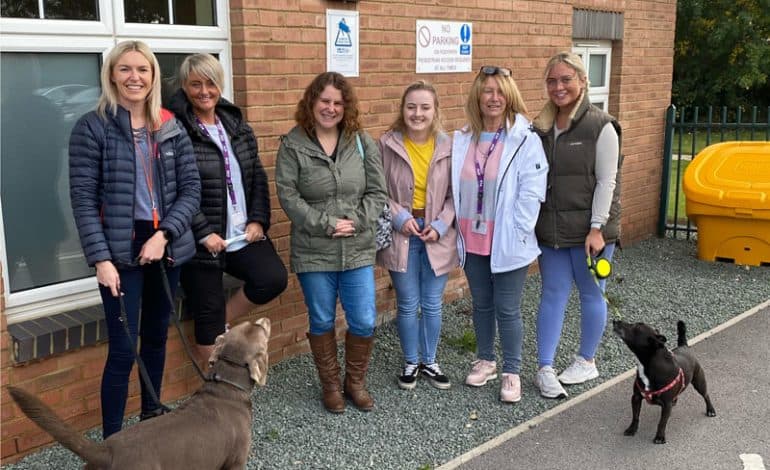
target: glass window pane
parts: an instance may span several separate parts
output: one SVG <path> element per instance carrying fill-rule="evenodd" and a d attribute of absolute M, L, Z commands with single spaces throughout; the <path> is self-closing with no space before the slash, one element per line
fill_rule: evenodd
<path fill-rule="evenodd" d="M 68 141 L 72 126 L 81 115 L 95 108 L 100 91 L 99 82 L 101 54 L 11 53 L 0 53 L 0 134 L 0 192 L 6 247 L 8 271 L 11 292 L 92 276 L 93 272 L 85 262 L 73 218 L 69 199 L 68 168 Z"/>
<path fill-rule="evenodd" d="M 173 0 L 174 24 L 186 25 L 209 26 L 216 26 L 216 20 L 214 0 Z"/>
<path fill-rule="evenodd" d="M 46 0 L 44 4 L 44 17 L 48 19 L 86 20 L 98 21 L 98 0 L 85 1 L 81 0 Z"/>
<path fill-rule="evenodd" d="M 605 82 L 606 66 L 606 61 L 607 57 L 603 54 L 599 55 L 590 54 L 589 57 L 588 71 L 590 84 L 591 87 L 603 87 L 607 86 Z"/>
<path fill-rule="evenodd" d="M 170 17 L 168 9 L 168 0 L 124 0 L 125 18 L 126 22 L 131 23 L 170 24 Z"/>
<path fill-rule="evenodd" d="M 40 18 L 38 4 L 38 0 L 2 0 L 0 3 L 0 16 L 12 18 Z"/>

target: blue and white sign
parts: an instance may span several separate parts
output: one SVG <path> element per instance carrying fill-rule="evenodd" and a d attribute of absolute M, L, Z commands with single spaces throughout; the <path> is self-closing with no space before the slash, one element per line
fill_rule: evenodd
<path fill-rule="evenodd" d="M 326 10 L 327 50 L 327 71 L 336 71 L 347 77 L 359 77 L 359 15 L 358 11 L 342 10 Z"/>
<path fill-rule="evenodd" d="M 450 22 L 426 20 L 416 20 L 416 73 L 445 73 L 470 72 L 472 64 L 472 24 L 465 22 Z"/>

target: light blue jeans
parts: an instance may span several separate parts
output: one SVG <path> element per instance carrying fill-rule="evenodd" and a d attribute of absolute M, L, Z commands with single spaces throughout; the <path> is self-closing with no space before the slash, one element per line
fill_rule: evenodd
<path fill-rule="evenodd" d="M 474 329 L 476 334 L 478 360 L 496 361 L 495 345 L 496 328 L 499 332 L 503 361 L 502 371 L 506 373 L 519 374 L 520 370 L 523 332 L 523 324 L 521 316 L 521 299 L 528 266 L 511 271 L 492 274 L 490 266 L 490 256 L 481 256 L 468 253 L 464 268 L 472 296 Z"/>
<path fill-rule="evenodd" d="M 539 267 L 542 279 L 542 291 L 537 320 L 538 363 L 540 367 L 552 365 L 556 354 L 562 330 L 566 306 L 572 289 L 573 281 L 577 286 L 579 294 L 581 313 L 581 326 L 579 355 L 586 359 L 592 359 L 595 355 L 605 330 L 607 318 L 607 304 L 602 294 L 605 288 L 606 279 L 599 281 L 599 287 L 587 266 L 585 248 L 582 246 L 556 249 L 545 246 L 540 246 L 542 253 L 539 258 Z M 610 261 L 614 252 L 615 244 L 606 244 L 603 256 Z"/>
<path fill-rule="evenodd" d="M 309 315 L 310 333 L 314 335 L 320 335 L 334 330 L 336 314 L 336 305 L 338 297 L 344 310 L 349 332 L 355 336 L 364 337 L 369 337 L 373 335 L 376 317 L 374 267 L 371 265 L 345 271 L 307 272 L 297 274 L 304 296 Z"/>
<path fill-rule="evenodd" d="M 448 274 L 436 276 L 430 264 L 424 242 L 418 236 L 411 236 L 409 240 L 409 248 L 406 272 L 389 271 L 396 292 L 397 304 L 397 325 L 401 346 L 405 361 L 416 364 L 420 362 L 431 364 L 436 362 L 436 350 L 439 342 L 442 320 L 443 293 L 448 279 Z M 417 219 L 418 226 L 423 227 L 423 219 Z M 422 313 L 418 319 L 418 308 Z"/>

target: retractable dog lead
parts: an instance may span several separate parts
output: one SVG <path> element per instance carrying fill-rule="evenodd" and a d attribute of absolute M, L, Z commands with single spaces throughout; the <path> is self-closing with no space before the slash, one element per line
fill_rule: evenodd
<path fill-rule="evenodd" d="M 588 269 L 591 274 L 594 281 L 608 306 L 609 310 L 615 318 L 622 320 L 622 316 L 619 310 L 608 298 L 604 289 L 602 289 L 599 281 L 609 278 L 612 273 L 612 263 L 606 258 L 602 257 L 604 252 L 604 248 L 594 257 L 589 254 L 586 258 Z"/>

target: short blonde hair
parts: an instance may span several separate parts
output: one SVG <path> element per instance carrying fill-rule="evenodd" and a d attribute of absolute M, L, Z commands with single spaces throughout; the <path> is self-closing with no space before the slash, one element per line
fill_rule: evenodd
<path fill-rule="evenodd" d="M 434 103 L 434 115 L 430 130 L 430 134 L 435 137 L 436 134 L 442 130 L 441 117 L 438 95 L 436 90 L 433 85 L 428 82 L 423 80 L 419 80 L 409 85 L 402 94 L 398 116 L 390 127 L 390 130 L 400 131 L 402 134 L 406 132 L 407 127 L 403 116 L 407 95 L 413 91 L 425 90 L 432 94 Z"/>
<path fill-rule="evenodd" d="M 506 100 L 506 108 L 504 112 L 504 119 L 513 126 L 517 112 L 526 115 L 528 111 L 518 88 L 512 76 L 507 76 L 499 72 L 491 75 L 479 71 L 475 78 L 470 90 L 465 107 L 465 113 L 471 130 L 473 134 L 474 139 L 478 139 L 483 129 L 483 121 L 479 102 L 482 92 L 485 80 L 489 77 L 494 77 L 501 89 L 502 93 Z"/>
<path fill-rule="evenodd" d="M 102 117 L 106 117 L 108 110 L 112 115 L 116 115 L 119 102 L 119 93 L 116 85 L 112 80 L 112 71 L 121 57 L 127 52 L 136 51 L 143 55 L 148 61 L 152 69 L 152 81 L 149 93 L 146 98 L 145 113 L 145 119 L 153 131 L 161 126 L 161 86 L 160 67 L 156 57 L 148 45 L 140 41 L 124 41 L 117 44 L 108 54 L 102 66 L 100 75 L 102 92 L 97 105 L 97 111 Z"/>
<path fill-rule="evenodd" d="M 187 56 L 182 63 L 178 72 L 178 84 L 183 87 L 188 82 L 190 74 L 196 74 L 213 82 L 221 95 L 224 90 L 224 71 L 222 65 L 213 55 L 206 53 L 198 53 Z"/>

